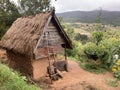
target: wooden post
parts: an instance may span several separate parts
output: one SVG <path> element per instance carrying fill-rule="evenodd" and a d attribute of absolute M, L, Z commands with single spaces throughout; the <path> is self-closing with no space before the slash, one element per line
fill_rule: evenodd
<path fill-rule="evenodd" d="M 67 56 L 66 49 L 66 43 L 65 45 L 65 60 L 67 60 Z"/>
<path fill-rule="evenodd" d="M 47 41 L 47 47 L 46 45 L 47 48 L 48 56 L 49 68 L 49 72 L 50 70 L 49 76 L 51 80 L 51 85 L 53 83 L 52 79 L 51 70 L 50 58 L 49 51 L 49 45 L 48 34 L 50 33 L 45 33 L 46 43 Z"/>
<path fill-rule="evenodd" d="M 68 63 L 66 50 L 66 43 L 65 45 L 65 56 L 66 66 L 66 70 L 68 73 Z"/>

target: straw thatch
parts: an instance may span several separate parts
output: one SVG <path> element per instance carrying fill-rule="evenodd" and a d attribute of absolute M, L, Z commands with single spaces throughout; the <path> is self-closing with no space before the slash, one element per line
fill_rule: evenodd
<path fill-rule="evenodd" d="M 33 16 L 29 17 L 25 17 L 19 18 L 15 21 L 11 27 L 3 37 L 1 40 L 2 47 L 11 50 L 24 54 L 28 54 L 30 57 L 33 53 L 33 51 L 37 43 L 38 39 L 39 39 L 42 32 L 44 28 L 45 24 L 47 21 L 50 15 L 50 13 L 40 13 L 42 14 L 37 14 L 34 18 Z"/>
<path fill-rule="evenodd" d="M 38 14 L 35 16 L 22 17 L 17 19 L 12 25 L 10 28 L 3 37 L 0 42 L 0 45 L 1 47 L 11 51 L 26 55 L 33 58 L 33 56 L 34 50 L 43 31 L 45 26 L 48 21 L 49 17 L 51 17 L 51 16 L 56 19 L 53 20 L 57 20 L 56 23 L 61 24 L 57 22 L 59 21 L 58 20 L 56 16 L 52 16 L 55 15 L 50 13 L 52 12 L 45 12 L 47 13 L 42 13 Z M 68 37 L 64 31 L 63 28 L 62 31 L 64 38 L 66 38 L 67 42 L 71 42 L 70 41 Z M 59 25 L 58 26 L 60 30 L 62 27 Z"/>

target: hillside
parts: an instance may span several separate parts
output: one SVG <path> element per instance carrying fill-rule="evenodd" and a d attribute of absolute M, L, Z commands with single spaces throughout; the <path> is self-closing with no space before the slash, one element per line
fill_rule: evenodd
<path fill-rule="evenodd" d="M 21 76 L 20 75 L 20 74 L 15 71 L 11 69 L 7 66 L 1 63 L 0 64 L 0 90 L 39 90 L 40 88 L 34 85 L 27 83 L 28 82 L 26 78 L 27 77 Z M 1 62 L 1 58 L 0 60 Z"/>
<path fill-rule="evenodd" d="M 99 13 L 99 11 L 97 10 L 93 11 L 72 11 L 68 12 L 60 13 L 57 14 L 58 17 L 63 17 L 63 20 L 66 22 L 75 22 L 90 23 L 95 23 Z M 120 24 L 120 11 L 104 11 L 103 9 L 102 14 L 102 23 L 105 24 L 111 24 L 117 26 L 119 26 Z"/>

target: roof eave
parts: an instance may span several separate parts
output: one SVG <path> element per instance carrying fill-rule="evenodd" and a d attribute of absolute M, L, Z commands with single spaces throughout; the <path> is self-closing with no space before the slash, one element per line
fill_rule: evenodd
<path fill-rule="evenodd" d="M 66 48 L 70 49 L 74 49 L 73 48 L 72 42 L 64 30 L 59 21 L 56 15 L 54 13 L 53 17 L 57 24 L 60 29 L 65 37 L 66 41 L 67 39 L 67 44 L 68 44 L 70 45 Z"/>

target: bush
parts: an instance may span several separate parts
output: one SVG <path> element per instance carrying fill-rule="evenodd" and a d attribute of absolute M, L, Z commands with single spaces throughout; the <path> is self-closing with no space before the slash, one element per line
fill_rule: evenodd
<path fill-rule="evenodd" d="M 102 39 L 103 37 L 103 32 L 99 31 L 95 32 L 93 34 L 94 43 L 95 42 L 97 46 Z"/>
<path fill-rule="evenodd" d="M 73 48 L 74 46 L 73 50 L 68 50 L 67 48 L 67 55 L 70 56 L 75 57 L 73 58 L 79 59 L 83 54 L 84 56 L 84 48 L 82 44 L 76 41 L 73 42 Z"/>
<path fill-rule="evenodd" d="M 101 64 L 104 68 L 108 68 L 109 66 L 109 68 L 114 64 L 114 60 L 113 56 L 116 54 L 120 55 L 120 45 L 119 47 L 120 43 L 120 40 L 119 40 L 115 38 L 108 38 L 110 39 L 101 40 L 97 46 L 95 43 L 91 43 L 91 42 L 86 44 L 84 50 L 84 51 L 88 58 L 96 60 L 99 59 L 101 60 Z"/>
<path fill-rule="evenodd" d="M 104 53 L 105 53 L 103 57 L 100 59 L 102 59 L 102 63 L 105 65 L 109 64 L 108 65 L 108 67 L 110 67 L 114 64 L 114 60 L 113 56 L 116 54 L 120 55 L 118 54 L 120 54 L 119 48 L 120 42 L 118 39 L 112 38 L 108 38 L 110 39 L 103 40 L 100 42 L 100 46 L 104 47 Z"/>
<path fill-rule="evenodd" d="M 98 46 L 94 43 L 90 43 L 92 42 L 88 43 L 85 45 L 84 51 L 85 53 L 88 57 L 89 58 L 93 59 L 94 60 L 101 59 L 101 58 L 104 54 L 104 48 L 103 48 L 100 46 Z"/>
<path fill-rule="evenodd" d="M 114 73 L 114 77 L 118 79 L 119 81 L 120 79 L 120 58 L 119 61 L 118 59 L 112 67 L 112 72 Z"/>
<path fill-rule="evenodd" d="M 22 76 L 19 75 L 21 74 L 19 74 L 11 69 L 10 69 L 6 66 L 2 64 L 0 64 L 0 90 L 39 90 L 39 88 L 33 85 L 28 84 L 27 81 L 26 77 Z"/>

